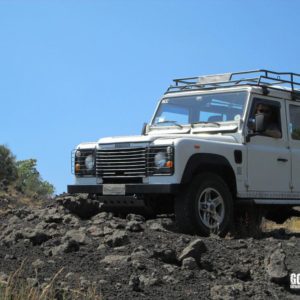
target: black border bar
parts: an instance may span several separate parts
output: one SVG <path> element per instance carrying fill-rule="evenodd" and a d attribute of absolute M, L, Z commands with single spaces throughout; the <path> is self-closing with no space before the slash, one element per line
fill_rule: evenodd
<path fill-rule="evenodd" d="M 176 194 L 179 192 L 181 185 L 179 184 L 125 184 L 125 195 L 136 194 Z M 69 194 L 78 193 L 82 193 L 97 194 L 102 195 L 103 193 L 103 184 L 100 184 L 96 185 L 68 185 L 67 189 Z"/>

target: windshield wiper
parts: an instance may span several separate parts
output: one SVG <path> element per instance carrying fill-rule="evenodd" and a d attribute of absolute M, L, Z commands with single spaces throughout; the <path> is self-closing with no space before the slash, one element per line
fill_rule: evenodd
<path fill-rule="evenodd" d="M 171 120 L 163 120 L 165 121 L 160 121 L 153 125 L 163 124 L 166 123 L 170 123 L 180 128 L 182 128 L 184 127 L 176 122 L 177 121 Z"/>
<path fill-rule="evenodd" d="M 218 127 L 222 126 L 219 124 L 221 123 L 216 122 L 212 122 L 202 121 L 198 121 L 200 122 L 195 122 L 191 123 L 192 127 L 194 126 L 192 125 L 203 124 L 212 124 L 217 126 Z"/>

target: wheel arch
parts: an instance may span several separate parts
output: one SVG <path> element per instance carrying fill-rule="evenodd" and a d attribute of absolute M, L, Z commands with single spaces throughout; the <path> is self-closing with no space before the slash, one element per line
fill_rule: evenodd
<path fill-rule="evenodd" d="M 232 194 L 233 198 L 235 198 L 237 190 L 236 177 L 233 169 L 231 165 L 227 159 L 223 156 L 217 154 L 205 153 L 199 153 L 191 156 L 188 161 L 182 176 L 181 183 L 185 185 L 189 183 L 197 174 L 205 172 L 209 172 L 214 173 L 220 176 L 227 184 Z"/>

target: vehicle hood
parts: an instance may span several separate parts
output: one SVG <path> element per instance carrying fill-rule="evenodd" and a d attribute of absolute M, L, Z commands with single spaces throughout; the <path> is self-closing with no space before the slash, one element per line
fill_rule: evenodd
<path fill-rule="evenodd" d="M 147 143 L 151 144 L 155 141 L 164 141 L 166 144 L 174 142 L 174 140 L 179 139 L 190 139 L 199 141 L 200 140 L 205 140 L 223 142 L 232 143 L 236 143 L 237 141 L 235 137 L 231 135 L 213 134 L 206 134 L 198 134 L 197 135 L 191 134 L 173 134 L 160 136 L 158 135 L 152 135 L 140 136 L 142 135 L 134 136 L 128 136 L 108 137 L 99 139 L 98 142 L 99 144 L 103 144 L 126 143 Z"/>

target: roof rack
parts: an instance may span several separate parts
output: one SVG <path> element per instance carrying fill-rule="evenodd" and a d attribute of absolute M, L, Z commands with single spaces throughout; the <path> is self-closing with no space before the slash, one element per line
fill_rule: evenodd
<path fill-rule="evenodd" d="M 289 72 L 277 72 L 266 70 L 260 69 L 262 70 L 257 70 L 229 73 L 220 74 L 186 78 L 176 79 L 173 80 L 175 84 L 170 86 L 166 92 L 166 93 L 184 91 L 191 90 L 195 90 L 212 89 L 222 87 L 229 87 L 243 85 L 252 85 L 266 87 L 271 87 L 276 89 L 287 90 L 294 94 L 299 98 L 300 96 L 300 74 L 293 73 Z"/>

